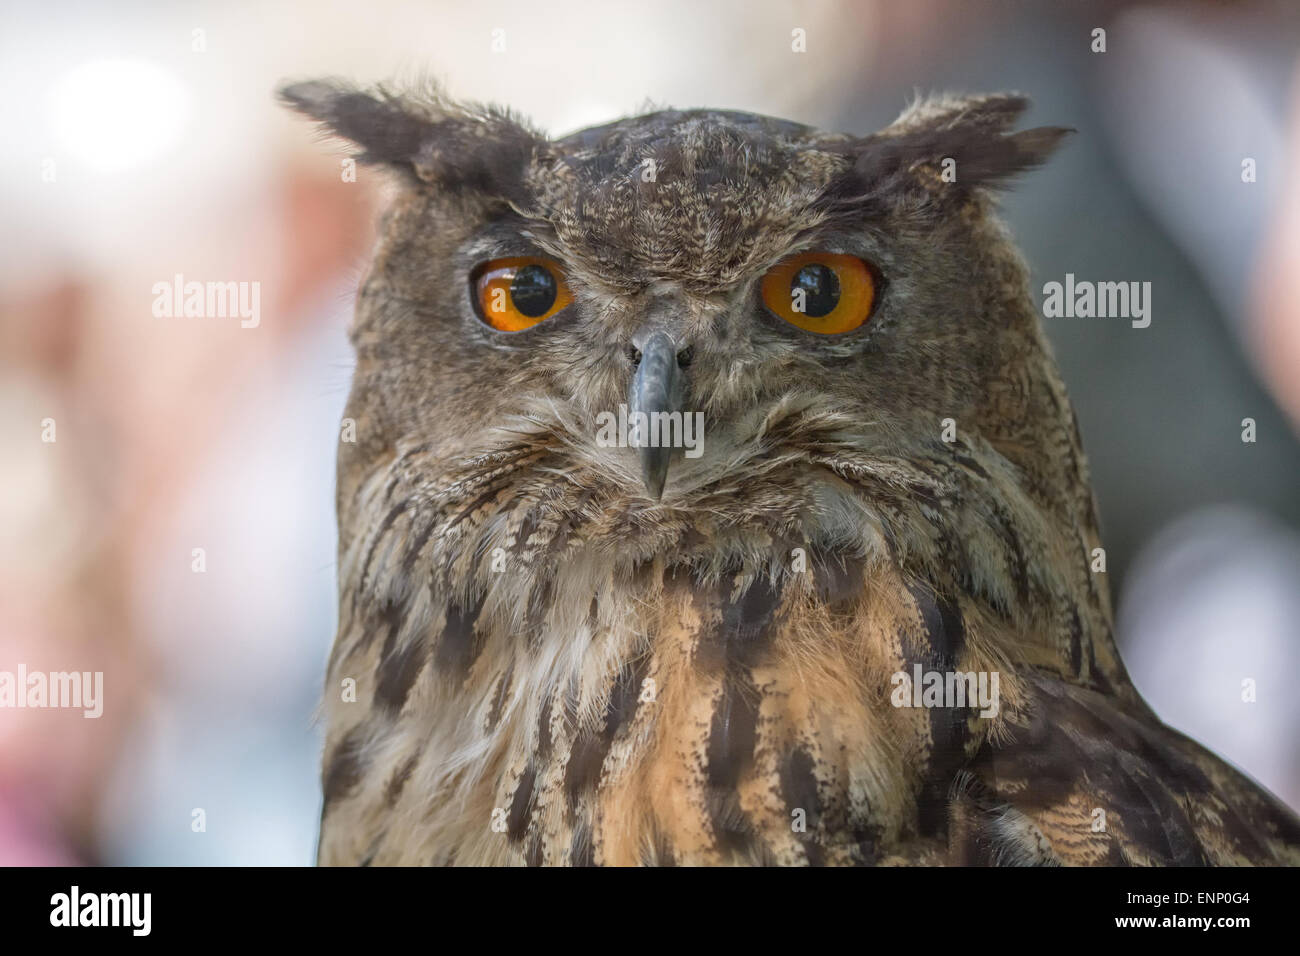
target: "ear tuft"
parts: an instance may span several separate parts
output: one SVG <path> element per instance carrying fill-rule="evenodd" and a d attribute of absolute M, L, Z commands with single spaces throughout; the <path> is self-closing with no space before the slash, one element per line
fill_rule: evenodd
<path fill-rule="evenodd" d="M 1007 132 L 1028 107 L 1028 97 L 1015 93 L 959 97 L 943 95 L 920 99 L 907 108 L 894 123 L 877 134 L 860 142 L 856 171 L 862 182 L 881 184 L 884 179 L 905 187 L 919 167 L 941 168 L 945 160 L 950 160 L 955 178 L 952 182 L 959 192 L 978 187 L 1003 188 L 1013 176 L 1045 163 L 1071 129 L 1062 127 L 1041 127 L 1013 133 Z"/>
<path fill-rule="evenodd" d="M 925 129 L 936 131 L 963 128 L 982 128 L 991 132 L 1006 131 L 1028 109 L 1030 101 L 1025 95 L 1013 92 L 970 95 L 938 94 L 920 96 L 906 108 L 892 124 L 880 132 L 882 136 L 909 134 Z"/>
<path fill-rule="evenodd" d="M 278 92 L 280 100 L 286 105 L 318 121 L 327 132 L 348 140 L 364 149 L 359 158 L 362 162 L 405 165 L 414 163 L 424 142 L 431 133 L 432 124 L 425 112 L 381 88 L 371 93 L 340 80 L 320 79 L 283 85 Z"/>
<path fill-rule="evenodd" d="M 506 201 L 522 209 L 532 198 L 525 182 L 530 163 L 551 156 L 548 140 L 506 110 L 450 101 L 435 84 L 427 83 L 422 88 L 399 94 L 379 85 L 372 92 L 340 80 L 323 79 L 286 84 L 278 90 L 282 103 L 320 122 L 325 130 L 361 146 L 360 162 L 391 165 L 445 191 L 472 190 Z"/>

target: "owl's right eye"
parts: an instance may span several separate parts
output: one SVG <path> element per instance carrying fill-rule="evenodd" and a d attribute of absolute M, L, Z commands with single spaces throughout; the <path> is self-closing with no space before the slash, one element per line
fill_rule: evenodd
<path fill-rule="evenodd" d="M 480 318 L 489 326 L 501 332 L 518 332 L 529 328 L 556 314 L 570 304 L 572 297 L 559 266 L 550 260 L 534 257 L 511 257 L 489 260 L 476 268 L 470 275 L 476 309 Z"/>

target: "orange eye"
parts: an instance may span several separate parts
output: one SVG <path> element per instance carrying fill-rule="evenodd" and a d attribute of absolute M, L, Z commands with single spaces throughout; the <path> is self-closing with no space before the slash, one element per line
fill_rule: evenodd
<path fill-rule="evenodd" d="M 480 318 L 491 327 L 504 332 L 522 331 L 544 321 L 570 304 L 572 297 L 559 267 L 554 262 L 534 257 L 512 257 L 491 260 L 477 267 L 471 276 L 475 300 Z"/>
<path fill-rule="evenodd" d="M 768 271 L 761 280 L 761 296 L 767 308 L 782 319 L 804 330 L 825 335 L 847 332 L 862 326 L 870 316 L 875 299 L 876 286 L 872 271 L 864 261 L 854 256 L 821 252 L 809 252 L 788 257 Z"/>

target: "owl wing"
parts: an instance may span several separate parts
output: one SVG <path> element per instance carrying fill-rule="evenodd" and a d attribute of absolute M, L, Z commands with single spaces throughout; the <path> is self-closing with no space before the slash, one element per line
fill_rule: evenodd
<path fill-rule="evenodd" d="M 949 858 L 952 863 L 982 865 L 1300 865 L 1300 819 L 1269 792 L 1190 739 L 1162 724 L 1146 706 L 1037 674 L 1030 679 L 1029 705 L 1010 719 L 1010 739 L 985 744 L 953 784 L 950 803 Z"/>

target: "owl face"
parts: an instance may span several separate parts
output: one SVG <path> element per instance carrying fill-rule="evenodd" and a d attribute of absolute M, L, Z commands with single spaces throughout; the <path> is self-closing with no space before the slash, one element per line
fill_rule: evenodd
<path fill-rule="evenodd" d="M 384 220 L 380 248 L 361 292 L 353 338 L 359 356 L 351 411 L 368 440 L 344 451 L 343 469 L 386 462 L 410 446 L 436 447 L 443 461 L 484 467 L 523 436 L 546 452 L 516 476 L 515 493 L 559 500 L 567 483 L 598 490 L 605 508 L 696 510 L 723 491 L 794 513 L 814 512 L 838 474 L 938 449 L 944 418 L 976 429 L 993 380 L 1033 335 L 1020 263 L 988 209 L 988 192 L 1049 154 L 1064 130 L 1005 131 L 1026 103 L 1018 97 L 927 101 L 878 134 L 858 139 L 754 115 L 720 111 L 656 112 L 550 141 L 509 114 L 452 104 L 438 95 L 371 94 L 324 82 L 286 87 L 284 99 L 366 150 L 360 158 L 393 171 L 398 193 Z M 701 416 L 700 448 L 624 447 L 602 440 L 600 421 L 626 414 Z"/>

